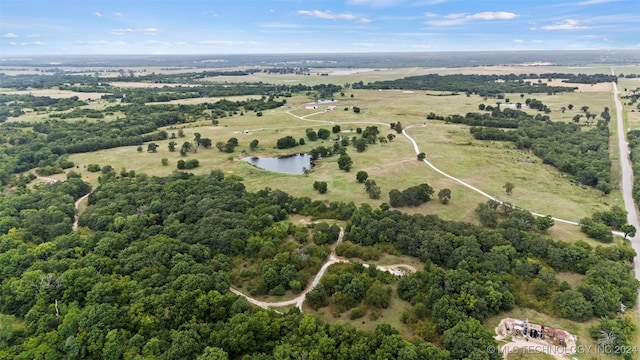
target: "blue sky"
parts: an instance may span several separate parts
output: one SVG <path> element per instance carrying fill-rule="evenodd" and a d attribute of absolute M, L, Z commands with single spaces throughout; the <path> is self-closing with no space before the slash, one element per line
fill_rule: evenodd
<path fill-rule="evenodd" d="M 0 55 L 49 54 L 226 54 L 281 53 L 370 52 L 519 50 L 640 49 L 640 0 L 510 0 L 506 1 L 444 0 L 260 0 L 107 0 L 0 0 Z"/>

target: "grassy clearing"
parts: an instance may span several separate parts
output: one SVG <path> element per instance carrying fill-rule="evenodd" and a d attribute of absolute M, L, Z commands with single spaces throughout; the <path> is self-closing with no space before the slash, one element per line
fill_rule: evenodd
<path fill-rule="evenodd" d="M 392 189 L 402 189 L 426 182 L 437 191 L 445 187 L 452 189 L 452 201 L 446 206 L 435 200 L 416 208 L 401 208 L 406 212 L 434 213 L 448 219 L 475 221 L 473 211 L 478 203 L 486 201 L 482 196 L 439 174 L 417 160 L 411 143 L 399 133 L 391 143 L 371 145 L 366 152 L 358 153 L 351 147 L 348 151 L 355 164 L 349 173 L 338 170 L 337 157 L 321 160 L 309 176 L 279 174 L 258 169 L 239 159 L 245 156 L 275 156 L 308 151 L 317 146 L 333 146 L 333 141 L 306 142 L 306 145 L 286 150 L 275 149 L 276 139 L 288 135 L 302 139 L 306 128 L 331 128 L 332 124 L 340 124 L 343 130 L 353 130 L 377 123 L 382 135 L 393 133 L 386 124 L 399 121 L 406 127 L 416 125 L 408 130 L 431 161 L 439 168 L 501 199 L 530 210 L 576 221 L 596 211 L 607 209 L 621 200 L 615 194 L 603 196 L 596 190 L 571 184 L 568 178 L 530 154 L 517 150 L 509 143 L 475 141 L 464 126 L 429 121 L 425 127 L 425 116 L 430 110 L 439 113 L 462 113 L 475 110 L 483 100 L 479 97 L 461 95 L 451 96 L 428 96 L 423 94 L 392 91 L 374 91 L 358 90 L 353 98 L 346 96 L 337 103 L 337 110 L 324 112 L 304 109 L 303 104 L 310 100 L 305 95 L 289 98 L 286 107 L 266 111 L 261 118 L 252 113 L 221 119 L 218 127 L 204 121 L 165 128 L 170 134 L 182 128 L 185 134 L 184 138 L 175 139 L 179 146 L 185 141 L 192 141 L 196 132 L 211 139 L 213 143 L 235 137 L 239 139 L 240 145 L 234 154 L 221 153 L 216 149 L 199 149 L 197 153 L 190 153 L 185 159 L 198 158 L 200 167 L 191 171 L 196 174 L 205 174 L 216 168 L 241 176 L 251 191 L 267 187 L 283 189 L 294 196 L 308 196 L 313 199 L 351 201 L 357 204 L 368 202 L 375 207 L 388 200 L 388 192 Z M 98 173 L 88 173 L 85 169 L 88 164 L 111 165 L 118 171 L 124 168 L 159 176 L 167 175 L 176 169 L 177 161 L 184 158 L 177 152 L 168 152 L 168 140 L 156 142 L 160 145 L 157 153 L 146 153 L 146 144 L 140 154 L 135 146 L 71 155 L 70 160 L 75 162 L 84 179 L 96 184 Z M 369 199 L 362 184 L 356 183 L 355 174 L 361 170 L 366 170 L 382 189 L 382 197 L 377 200 Z M 329 191 L 322 196 L 311 189 L 314 181 L 327 181 Z M 502 187 L 507 180 L 517 185 L 512 195 L 507 195 Z M 259 148 L 253 151 L 247 146 L 252 139 L 260 140 Z M 357 115 L 349 109 L 353 106 L 360 106 L 363 112 Z M 289 115 L 287 110 L 299 116 L 308 115 L 305 121 Z M 167 157 L 169 166 L 161 166 L 161 159 Z"/>
<path fill-rule="evenodd" d="M 421 150 L 427 154 L 427 159 L 437 167 L 444 170 L 451 175 L 459 178 L 470 184 L 479 186 L 486 192 L 500 199 L 529 210 L 575 221 L 590 215 L 595 211 L 601 211 L 610 207 L 613 201 L 611 195 L 605 196 L 595 189 L 572 184 L 567 177 L 551 166 L 542 164 L 540 159 L 529 153 L 518 150 L 511 143 L 479 141 L 472 139 L 467 127 L 439 122 L 432 122 L 425 127 L 411 130 L 410 134 L 420 145 Z M 512 194 L 508 195 L 504 192 L 503 185 L 508 181 L 516 184 Z"/>

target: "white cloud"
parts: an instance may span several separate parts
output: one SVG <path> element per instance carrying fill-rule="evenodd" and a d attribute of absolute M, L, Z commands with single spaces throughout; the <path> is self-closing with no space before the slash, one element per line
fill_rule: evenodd
<path fill-rule="evenodd" d="M 352 5 L 363 5 L 377 7 L 385 7 L 394 6 L 402 3 L 406 1 L 404 0 L 349 0 L 348 3 Z"/>
<path fill-rule="evenodd" d="M 578 3 L 578 5 L 583 6 L 599 4 L 622 1 L 620 0 L 589 0 L 585 1 Z"/>
<path fill-rule="evenodd" d="M 357 21 L 360 23 L 370 23 L 371 21 L 370 19 L 366 18 L 361 18 Z"/>
<path fill-rule="evenodd" d="M 311 11 L 307 10 L 301 10 L 297 12 L 302 15 L 319 18 L 333 20 L 355 20 L 356 18 L 354 15 L 349 13 L 335 14 L 329 11 L 323 11 L 315 10 Z"/>
<path fill-rule="evenodd" d="M 45 43 L 38 41 L 34 41 L 30 42 L 22 42 L 21 45 L 26 46 L 41 46 L 45 45 Z"/>
<path fill-rule="evenodd" d="M 442 18 L 449 19 L 458 19 L 463 18 L 467 15 L 464 13 L 451 13 L 453 14 L 446 15 Z"/>
<path fill-rule="evenodd" d="M 141 29 L 136 30 L 144 35 L 153 36 L 157 35 L 160 31 L 160 29 L 154 28 L 145 28 Z"/>
<path fill-rule="evenodd" d="M 97 17 L 102 17 L 103 16 L 100 12 L 96 12 L 93 14 Z"/>
<path fill-rule="evenodd" d="M 140 33 L 144 35 L 150 36 L 154 36 L 158 34 L 160 31 L 160 29 L 154 28 L 143 28 L 139 29 L 126 28 L 122 28 L 118 29 L 112 29 L 110 34 L 120 36 L 133 33 Z"/>
<path fill-rule="evenodd" d="M 8 32 L 10 33 L 6 33 L 2 35 L 2 38 L 7 39 L 18 38 L 18 35 L 14 34 L 16 33 Z"/>
<path fill-rule="evenodd" d="M 119 12 L 115 12 L 113 15 L 117 17 L 119 17 L 123 16 L 123 14 Z"/>
<path fill-rule="evenodd" d="M 516 43 L 520 43 L 518 44 L 525 42 L 521 39 L 514 39 L 513 42 Z"/>
<path fill-rule="evenodd" d="M 514 13 L 508 12 L 481 12 L 469 16 L 470 19 L 493 20 L 507 20 L 516 18 L 518 16 Z"/>
<path fill-rule="evenodd" d="M 8 44 L 12 46 L 16 46 L 18 44 L 15 42 L 9 42 Z"/>
<path fill-rule="evenodd" d="M 579 20 L 567 19 L 559 23 L 552 25 L 550 25 L 542 26 L 541 29 L 546 30 L 574 30 L 589 29 L 589 27 L 583 26 L 581 26 Z"/>
<path fill-rule="evenodd" d="M 437 14 L 427 13 L 429 18 L 434 19 L 424 22 L 428 25 L 435 26 L 450 26 L 459 25 L 470 21 L 477 20 L 489 21 L 498 20 L 510 20 L 518 17 L 518 15 L 510 12 L 498 11 L 500 12 L 481 12 L 473 14 L 458 13 L 454 13 L 443 16 L 439 19 L 437 19 Z"/>
<path fill-rule="evenodd" d="M 130 28 L 125 28 L 123 29 L 112 29 L 111 32 L 112 35 L 118 35 L 118 36 L 127 34 L 128 33 L 132 33 L 134 30 Z"/>
<path fill-rule="evenodd" d="M 426 12 L 425 15 L 425 16 L 429 18 L 433 18 L 438 17 L 438 15 L 434 13 L 430 12 Z"/>
<path fill-rule="evenodd" d="M 262 23 L 264 24 L 259 24 L 258 26 L 266 28 L 299 28 L 302 26 L 298 24 L 286 23 Z"/>

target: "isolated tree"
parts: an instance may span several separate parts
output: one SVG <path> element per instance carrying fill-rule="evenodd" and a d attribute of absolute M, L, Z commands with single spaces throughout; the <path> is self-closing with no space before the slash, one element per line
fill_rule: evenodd
<path fill-rule="evenodd" d="M 181 137 L 185 137 L 185 135 L 183 129 L 179 129 L 178 132 L 178 137 L 183 138 Z"/>
<path fill-rule="evenodd" d="M 340 125 L 334 125 L 332 129 L 332 131 L 335 135 L 335 133 L 339 133 L 341 132 L 341 128 Z"/>
<path fill-rule="evenodd" d="M 510 182 L 506 182 L 503 186 L 504 189 L 507 194 L 511 194 L 515 186 L 514 184 Z"/>
<path fill-rule="evenodd" d="M 574 106 L 573 104 L 570 104 L 567 106 L 569 110 L 572 110 Z"/>
<path fill-rule="evenodd" d="M 173 141 L 170 141 L 168 144 L 168 148 L 170 152 L 175 152 L 177 143 Z"/>
<path fill-rule="evenodd" d="M 620 229 L 624 234 L 624 236 L 625 240 L 628 236 L 633 237 L 636 235 L 636 227 L 630 224 L 624 224 Z"/>
<path fill-rule="evenodd" d="M 356 173 L 356 178 L 359 183 L 363 183 L 367 180 L 368 176 L 368 173 L 365 171 L 358 171 L 357 175 Z"/>
<path fill-rule="evenodd" d="M 555 223 L 553 219 L 550 215 L 546 215 L 548 216 L 540 217 L 536 218 L 535 221 L 536 227 L 539 231 L 544 232 L 545 232 L 549 229 L 554 226 Z"/>
<path fill-rule="evenodd" d="M 345 154 L 341 154 L 338 160 L 339 169 L 346 171 L 344 172 L 349 172 L 353 164 L 353 162 L 349 155 Z"/>
<path fill-rule="evenodd" d="M 422 161 L 426 158 L 426 154 L 423 152 L 422 152 L 417 155 L 417 159 L 420 161 Z"/>
<path fill-rule="evenodd" d="M 437 195 L 439 197 L 438 198 L 442 204 L 446 204 L 450 201 L 451 197 L 451 190 L 447 188 L 444 188 L 439 191 Z"/>
<path fill-rule="evenodd" d="M 328 187 L 326 182 L 324 181 L 315 181 L 313 184 L 313 188 L 319 192 L 321 194 L 323 194 L 327 192 Z"/>
<path fill-rule="evenodd" d="M 199 133 L 194 133 L 194 142 L 198 147 L 200 144 L 201 138 L 201 134 Z"/>
<path fill-rule="evenodd" d="M 168 159 L 167 158 L 163 158 L 161 159 L 161 163 L 163 166 L 167 166 L 169 163 Z"/>
<path fill-rule="evenodd" d="M 250 148 L 251 150 L 255 150 L 259 145 L 259 141 L 257 139 L 253 139 L 250 143 Z"/>
<path fill-rule="evenodd" d="M 199 142 L 202 146 L 206 148 L 210 148 L 212 145 L 212 140 L 209 138 L 201 138 L 199 141 Z"/>
<path fill-rule="evenodd" d="M 585 106 L 587 105 L 583 106 L 582 105 L 581 110 L 586 113 L 587 113 L 587 112 L 589 108 L 589 106 Z"/>
<path fill-rule="evenodd" d="M 323 139 L 327 139 L 331 136 L 331 132 L 327 129 L 322 128 L 318 130 L 317 134 L 318 138 Z"/>
<path fill-rule="evenodd" d="M 353 112 L 356 113 L 360 113 L 360 108 L 356 106 L 353 107 Z M 353 97 L 353 94 L 352 95 Z"/>
<path fill-rule="evenodd" d="M 357 152 L 363 152 L 366 150 L 367 146 L 367 140 L 360 138 L 361 139 L 357 139 L 354 145 L 355 145 Z"/>
<path fill-rule="evenodd" d="M 576 114 L 572 119 L 573 122 L 577 123 L 581 120 L 579 119 L 583 116 L 580 114 Z"/>
<path fill-rule="evenodd" d="M 387 139 L 389 140 L 390 143 L 396 136 L 395 135 L 390 133 L 390 134 L 387 135 Z"/>
<path fill-rule="evenodd" d="M 160 146 L 155 143 L 149 143 L 147 147 L 147 152 L 151 152 L 155 153 L 156 152 L 158 147 Z"/>
<path fill-rule="evenodd" d="M 484 111 L 486 106 L 484 105 L 486 104 L 479 104 L 478 108 L 480 111 Z"/>
<path fill-rule="evenodd" d="M 568 109 L 564 106 L 561 107 L 561 112 L 564 113 L 566 113 L 564 112 Z"/>

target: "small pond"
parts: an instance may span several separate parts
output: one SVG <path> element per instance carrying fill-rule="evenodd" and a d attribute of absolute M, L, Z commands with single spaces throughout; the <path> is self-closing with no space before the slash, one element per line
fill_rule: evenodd
<path fill-rule="evenodd" d="M 263 158 L 251 157 L 246 157 L 242 159 L 252 164 L 257 167 L 265 170 L 283 173 L 300 175 L 304 173 L 304 169 L 312 169 L 311 158 L 309 154 L 294 154 L 294 155 L 283 157 L 267 157 Z"/>

